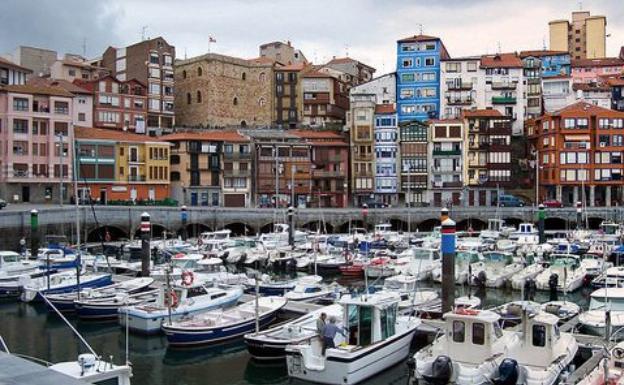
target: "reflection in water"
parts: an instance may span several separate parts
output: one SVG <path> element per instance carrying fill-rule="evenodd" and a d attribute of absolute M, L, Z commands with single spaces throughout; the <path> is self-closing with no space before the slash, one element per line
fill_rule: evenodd
<path fill-rule="evenodd" d="M 171 384 L 194 385 L 222 385 L 269 384 L 282 385 L 294 383 L 288 378 L 285 362 L 269 363 L 255 361 L 248 355 L 243 341 L 231 341 L 220 345 L 189 349 L 168 350 L 165 336 L 143 336 L 131 334 L 129 338 L 130 360 L 133 366 L 132 385 L 167 385 Z M 48 314 L 46 307 L 40 304 L 6 303 L 0 305 L 0 333 L 12 351 L 40 358 L 52 362 L 76 360 L 77 355 L 87 351 L 56 314 Z M 85 337 L 97 353 L 107 357 L 113 355 L 115 363 L 122 363 L 125 359 L 125 331 L 116 323 L 81 322 L 69 315 L 70 320 Z M 469 288 L 457 286 L 456 296 L 466 295 L 470 292 L 482 299 L 482 306 L 486 308 L 522 298 L 519 291 Z M 403 362 L 365 382 L 365 384 L 402 384 L 407 382 L 407 365 Z M 587 308 L 591 288 L 583 289 L 568 295 L 567 299 Z M 548 292 L 538 291 L 534 299 L 540 303 L 548 300 Z M 440 288 L 437 284 L 422 283 L 422 288 Z M 363 286 L 363 281 L 350 281 L 349 285 Z"/>

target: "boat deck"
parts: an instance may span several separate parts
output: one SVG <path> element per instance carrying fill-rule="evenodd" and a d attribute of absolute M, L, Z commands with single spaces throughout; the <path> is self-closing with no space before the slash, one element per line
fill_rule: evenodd
<path fill-rule="evenodd" d="M 0 383 L 8 385 L 55 385 L 59 384 L 68 385 L 87 385 L 88 383 L 71 377 L 48 368 L 48 367 L 32 362 L 24 358 L 19 357 L 15 355 L 0 351 Z"/>

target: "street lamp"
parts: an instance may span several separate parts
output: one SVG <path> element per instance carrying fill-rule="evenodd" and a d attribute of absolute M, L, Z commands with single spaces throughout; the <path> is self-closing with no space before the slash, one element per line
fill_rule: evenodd
<path fill-rule="evenodd" d="M 60 206 L 63 206 L 63 151 L 64 153 L 63 144 L 63 136 L 62 132 L 60 132 L 55 136 L 58 138 L 59 142 L 58 146 L 59 150 L 59 185 L 59 202 Z"/>

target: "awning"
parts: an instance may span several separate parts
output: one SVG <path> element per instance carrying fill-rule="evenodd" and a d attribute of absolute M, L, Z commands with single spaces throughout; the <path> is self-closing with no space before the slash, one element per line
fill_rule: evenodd
<path fill-rule="evenodd" d="M 588 135 L 565 135 L 565 140 L 568 141 L 590 141 L 590 136 Z"/>

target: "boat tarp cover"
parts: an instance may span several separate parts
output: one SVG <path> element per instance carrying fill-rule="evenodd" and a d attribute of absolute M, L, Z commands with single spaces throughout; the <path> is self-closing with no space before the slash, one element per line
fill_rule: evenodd
<path fill-rule="evenodd" d="M 13 385 L 56 385 L 60 384 L 67 385 L 86 385 L 89 383 L 78 380 L 61 373 L 55 371 L 44 366 L 5 352 L 0 352 L 0 384 Z"/>

